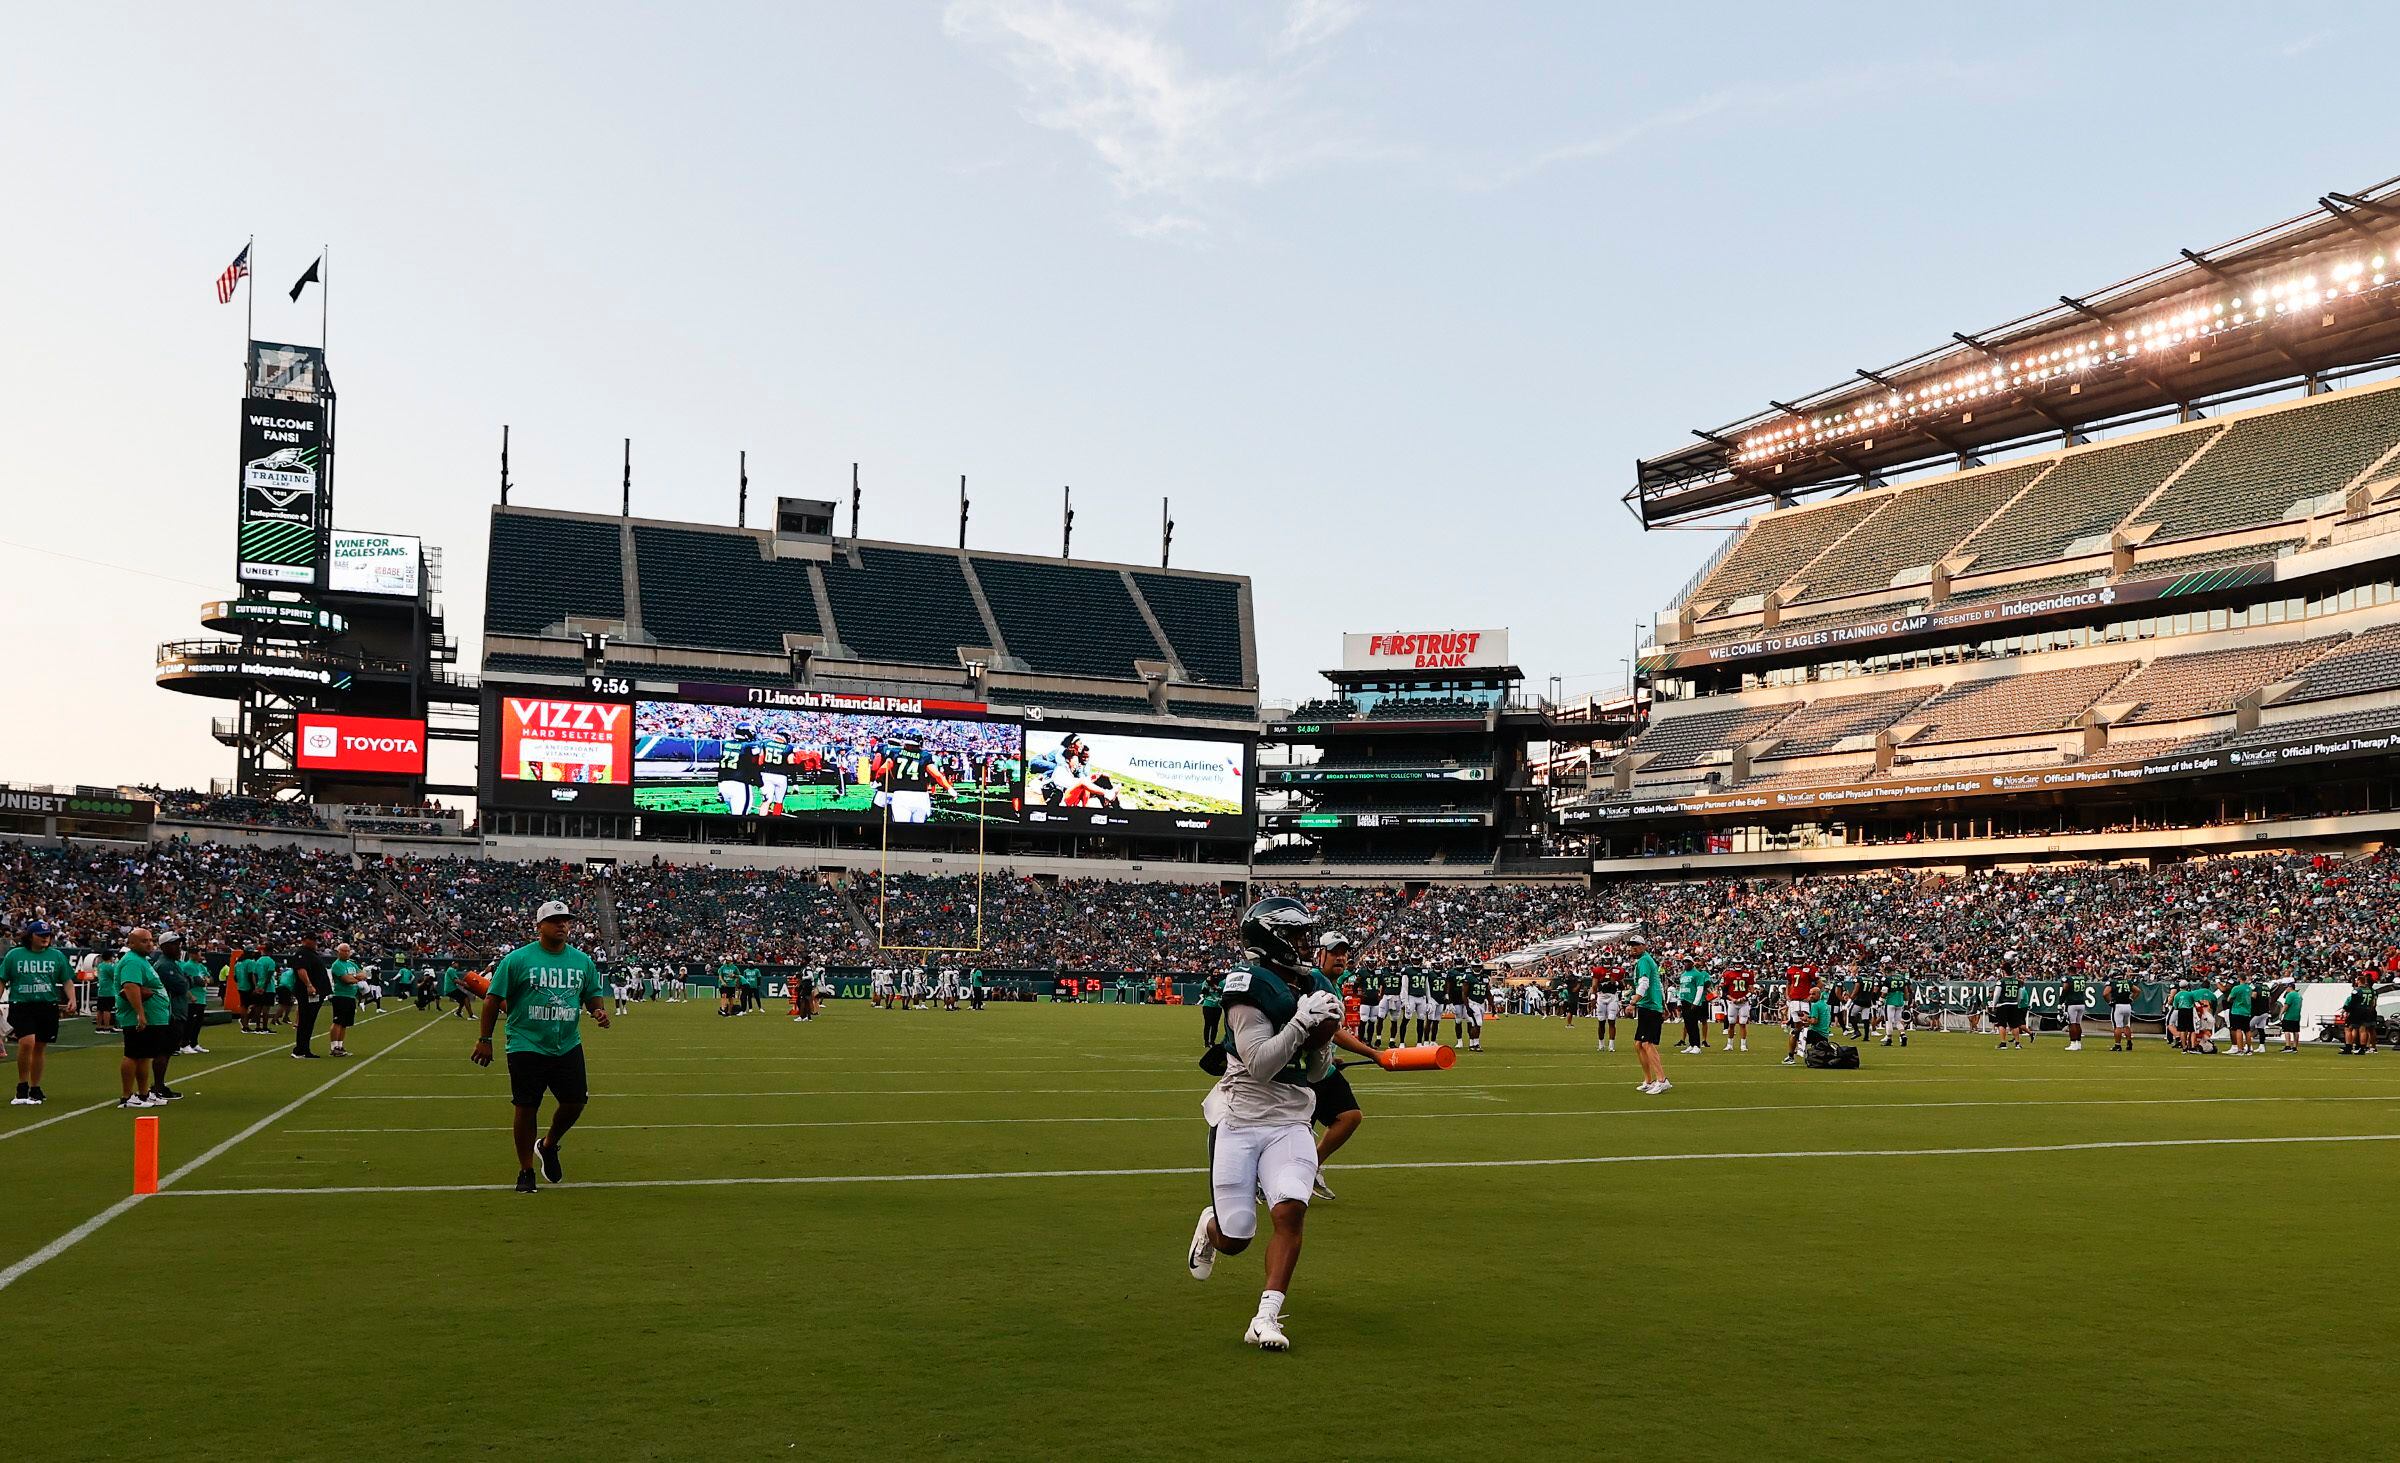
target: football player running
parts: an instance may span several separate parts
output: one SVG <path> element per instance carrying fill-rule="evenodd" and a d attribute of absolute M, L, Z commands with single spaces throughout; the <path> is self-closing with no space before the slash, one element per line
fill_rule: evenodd
<path fill-rule="evenodd" d="M 1253 903 L 1240 920 L 1248 958 L 1224 977 L 1223 998 L 1228 1030 L 1222 1051 L 1223 1073 L 1202 1106 L 1210 1127 L 1212 1204 L 1202 1210 L 1187 1252 L 1187 1268 L 1196 1281 L 1209 1278 L 1218 1255 L 1247 1250 L 1258 1231 L 1257 1200 L 1263 1196 L 1271 1219 L 1264 1289 L 1243 1341 L 1264 1350 L 1289 1350 L 1282 1312 L 1301 1249 L 1305 1214 L 1317 1177 L 1317 1155 L 1310 1127 L 1317 1097 L 1311 1086 L 1331 1071 L 1329 1045 L 1340 1023 L 1341 1001 L 1335 989 L 1308 963 L 1318 921 L 1297 899 L 1275 895 Z"/>

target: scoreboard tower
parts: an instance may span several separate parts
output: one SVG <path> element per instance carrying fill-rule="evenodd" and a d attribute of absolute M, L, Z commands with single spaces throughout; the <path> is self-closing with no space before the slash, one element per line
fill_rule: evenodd
<path fill-rule="evenodd" d="M 213 737 L 236 752 L 235 792 L 264 799 L 413 803 L 425 795 L 428 713 L 441 703 L 473 706 L 473 691 L 446 671 L 457 657 L 438 606 L 439 556 L 411 536 L 336 530 L 332 517 L 336 395 L 322 348 L 253 341 L 248 344 L 239 432 L 235 596 L 203 604 L 199 621 L 213 636 L 170 640 L 158 648 L 156 680 L 169 690 L 232 701 L 233 715 L 212 722 Z"/>

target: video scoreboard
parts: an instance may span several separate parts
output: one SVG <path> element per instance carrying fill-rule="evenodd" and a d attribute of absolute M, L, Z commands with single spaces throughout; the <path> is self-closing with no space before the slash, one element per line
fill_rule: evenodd
<path fill-rule="evenodd" d="M 486 685 L 485 796 L 500 807 L 851 823 L 996 824 L 1067 832 L 1233 839 L 1252 836 L 1249 740 L 1021 720 L 982 703 L 710 683 L 680 682 L 670 695 L 636 688 L 629 677 L 596 674 L 578 692 L 556 687 Z"/>

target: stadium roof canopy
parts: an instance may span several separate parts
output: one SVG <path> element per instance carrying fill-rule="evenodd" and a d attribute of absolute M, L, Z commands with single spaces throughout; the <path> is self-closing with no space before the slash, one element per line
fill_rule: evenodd
<path fill-rule="evenodd" d="M 1624 496 L 1647 528 L 1880 482 L 1901 471 L 1976 460 L 1984 453 L 2157 418 L 2400 362 L 2400 177 L 2355 194 L 2328 193 L 2315 209 L 2207 250 L 2183 250 L 2175 262 L 1984 331 L 1954 334 L 1940 346 L 1877 370 L 1858 370 L 1845 381 L 1711 431 L 1694 431 L 1698 444 L 1637 463 L 1637 484 Z"/>

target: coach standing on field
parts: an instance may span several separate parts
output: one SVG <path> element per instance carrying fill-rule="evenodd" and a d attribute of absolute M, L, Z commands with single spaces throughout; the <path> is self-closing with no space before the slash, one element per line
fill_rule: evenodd
<path fill-rule="evenodd" d="M 507 953 L 495 966 L 481 1011 L 480 1034 L 470 1056 L 475 1065 L 490 1066 L 493 1029 L 503 1009 L 507 1014 L 506 1052 L 513 1107 L 513 1134 L 520 1167 L 516 1192 L 536 1193 L 535 1165 L 538 1158 L 544 1178 L 555 1184 L 564 1179 L 558 1146 L 588 1102 L 588 1084 L 579 1028 L 580 1015 L 587 1009 L 599 1027 L 608 1028 L 607 988 L 589 954 L 566 943 L 574 920 L 568 904 L 554 899 L 541 906 L 536 915 L 537 940 Z M 546 1092 L 558 1100 L 547 1137 L 536 1142 L 538 1110 Z"/>
<path fill-rule="evenodd" d="M 318 1059 L 310 1046 L 314 1027 L 319 1013 L 330 992 L 330 963 L 319 947 L 318 936 L 305 933 L 291 962 L 298 1006 L 292 1055 L 296 1059 Z"/>

